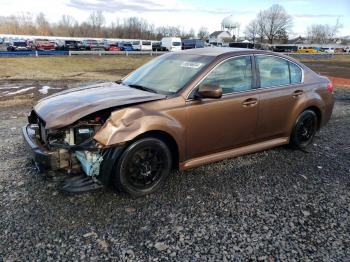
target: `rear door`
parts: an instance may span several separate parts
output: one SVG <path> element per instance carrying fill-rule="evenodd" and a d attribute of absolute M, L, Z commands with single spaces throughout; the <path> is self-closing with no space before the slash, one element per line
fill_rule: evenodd
<path fill-rule="evenodd" d="M 254 55 L 255 59 L 258 76 L 259 100 L 260 100 L 259 109 L 259 119 L 257 129 L 257 138 L 265 140 L 271 138 L 271 139 L 284 136 L 288 136 L 290 131 L 288 124 L 289 117 L 294 108 L 297 104 L 299 98 L 303 95 L 302 83 L 302 69 L 294 63 L 286 59 L 271 55 Z"/>

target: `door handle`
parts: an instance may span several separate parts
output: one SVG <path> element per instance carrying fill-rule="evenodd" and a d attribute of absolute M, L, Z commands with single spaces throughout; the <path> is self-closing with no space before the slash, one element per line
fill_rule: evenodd
<path fill-rule="evenodd" d="M 297 90 L 293 92 L 293 98 L 298 98 L 303 94 L 303 90 Z"/>
<path fill-rule="evenodd" d="M 251 106 L 252 106 L 256 105 L 258 100 L 255 98 L 249 98 L 245 100 L 242 102 L 242 105 L 246 107 Z"/>

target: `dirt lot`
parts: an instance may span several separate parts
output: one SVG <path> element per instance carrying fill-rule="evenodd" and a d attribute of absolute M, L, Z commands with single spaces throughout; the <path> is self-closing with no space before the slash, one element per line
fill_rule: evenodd
<path fill-rule="evenodd" d="M 301 61 L 315 71 L 323 75 L 342 78 L 350 78 L 350 55 L 337 55 L 332 58 L 333 59 L 316 60 L 302 59 Z"/>
<path fill-rule="evenodd" d="M 143 198 L 134 199 L 109 189 L 77 195 L 62 194 L 59 190 L 59 183 L 47 181 L 36 171 L 25 150 L 19 130 L 26 122 L 26 115 L 32 103 L 50 93 L 81 84 L 82 79 L 69 79 L 68 75 L 64 81 L 10 80 L 3 79 L 0 83 L 0 180 L 0 260 L 18 261 L 47 260 L 122 260 L 149 261 L 168 260 L 191 261 L 220 260 L 301 261 L 347 261 L 350 256 L 350 145 L 350 87 L 337 87 L 335 94 L 337 100 L 331 121 L 316 137 L 314 143 L 307 152 L 295 151 L 282 147 L 205 166 L 184 172 L 176 172 L 170 178 L 163 191 Z M 111 64 L 112 71 L 125 66 L 118 64 Z M 99 80 L 89 77 L 89 81 Z"/>

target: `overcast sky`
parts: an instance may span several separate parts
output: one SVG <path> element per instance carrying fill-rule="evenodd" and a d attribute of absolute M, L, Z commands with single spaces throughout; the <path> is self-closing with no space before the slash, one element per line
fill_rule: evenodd
<path fill-rule="evenodd" d="M 328 24 L 335 24 L 338 17 L 343 25 L 340 34 L 344 36 L 350 35 L 350 0 L 247 0 L 249 1 L 235 0 L 164 0 L 0 0 L 0 15 L 5 16 L 18 14 L 22 12 L 30 12 L 34 14 L 43 12 L 50 22 L 57 22 L 63 14 L 70 15 L 80 22 L 85 21 L 92 10 L 103 10 L 108 24 L 113 21 L 126 17 L 135 16 L 141 17 L 158 26 L 167 25 L 184 27 L 187 31 L 191 28 L 197 30 L 202 26 L 207 27 L 210 32 L 220 29 L 220 23 L 224 17 L 232 14 L 237 21 L 241 24 L 241 32 L 243 31 L 246 24 L 253 19 L 260 10 L 266 9 L 275 3 L 281 4 L 293 18 L 293 36 L 305 34 L 307 26 L 315 23 Z"/>

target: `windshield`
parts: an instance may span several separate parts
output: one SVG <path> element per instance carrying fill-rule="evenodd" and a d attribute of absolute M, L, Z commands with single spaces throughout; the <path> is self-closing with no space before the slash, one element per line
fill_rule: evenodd
<path fill-rule="evenodd" d="M 173 42 L 173 46 L 181 46 L 181 42 Z"/>
<path fill-rule="evenodd" d="M 151 45 L 151 42 L 149 41 L 144 41 L 143 40 L 142 45 Z"/>
<path fill-rule="evenodd" d="M 131 43 L 134 45 L 139 45 L 140 43 L 140 41 L 135 41 Z"/>
<path fill-rule="evenodd" d="M 138 69 L 136 70 L 123 80 L 123 84 L 131 86 L 139 86 L 144 87 L 158 93 L 165 94 L 172 94 L 177 92 L 185 86 L 200 70 L 213 61 L 214 57 L 182 54 L 166 54 L 152 60 Z"/>

